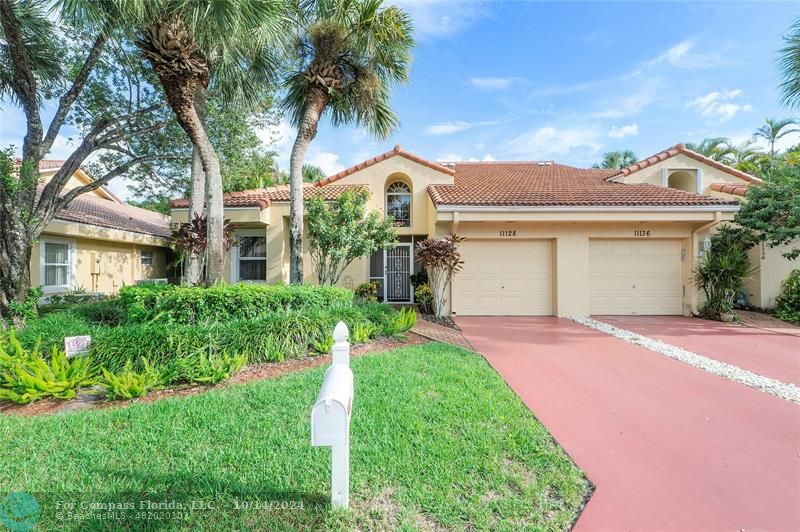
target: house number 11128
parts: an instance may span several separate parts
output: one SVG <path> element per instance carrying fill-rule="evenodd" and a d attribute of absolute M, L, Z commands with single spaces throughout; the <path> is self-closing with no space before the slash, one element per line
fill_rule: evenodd
<path fill-rule="evenodd" d="M 513 237 L 517 236 L 517 231 L 515 230 L 501 230 L 499 233 L 500 237 Z"/>

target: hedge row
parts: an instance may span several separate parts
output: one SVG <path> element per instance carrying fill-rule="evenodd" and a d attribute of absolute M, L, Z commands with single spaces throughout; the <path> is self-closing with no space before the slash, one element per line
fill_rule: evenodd
<path fill-rule="evenodd" d="M 222 321 L 255 319 L 267 313 L 279 311 L 296 311 L 332 307 L 353 304 L 353 291 L 336 287 L 302 285 L 253 285 L 249 284 L 221 285 L 211 287 L 182 287 L 170 285 L 153 285 L 122 287 L 118 300 L 94 306 L 109 314 L 106 318 L 118 320 L 123 323 L 195 324 Z"/>

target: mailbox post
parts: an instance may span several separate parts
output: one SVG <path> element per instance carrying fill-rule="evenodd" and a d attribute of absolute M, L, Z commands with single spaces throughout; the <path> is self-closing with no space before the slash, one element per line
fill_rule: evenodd
<path fill-rule="evenodd" d="M 311 419 L 311 446 L 332 446 L 331 485 L 331 501 L 333 508 L 349 508 L 349 430 L 354 392 L 353 375 L 349 365 L 349 332 L 344 322 L 338 322 L 333 334 L 334 342 L 332 350 L 332 365 L 326 370 L 321 388 L 312 410 Z"/>

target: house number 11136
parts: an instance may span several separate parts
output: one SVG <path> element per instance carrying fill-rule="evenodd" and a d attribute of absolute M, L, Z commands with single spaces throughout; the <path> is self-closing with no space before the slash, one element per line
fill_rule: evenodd
<path fill-rule="evenodd" d="M 501 230 L 499 233 L 500 237 L 516 237 L 517 235 L 517 230 Z"/>
<path fill-rule="evenodd" d="M 634 230 L 634 236 L 637 237 L 650 237 L 651 235 L 651 230 Z"/>

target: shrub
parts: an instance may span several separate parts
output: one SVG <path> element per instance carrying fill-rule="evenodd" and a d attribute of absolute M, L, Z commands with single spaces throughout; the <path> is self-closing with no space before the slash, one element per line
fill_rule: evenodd
<path fill-rule="evenodd" d="M 38 304 L 43 292 L 41 287 L 31 287 L 23 302 L 13 301 L 9 301 L 8 306 L 8 313 L 11 318 L 18 322 L 24 323 L 26 320 L 38 317 Z"/>
<path fill-rule="evenodd" d="M 424 285 L 428 283 L 428 276 L 427 272 L 423 269 L 416 273 L 410 275 L 410 281 L 412 285 L 415 289 L 420 286 Z"/>
<path fill-rule="evenodd" d="M 332 335 L 328 335 L 328 336 L 321 340 L 317 341 L 312 340 L 311 345 L 312 350 L 316 353 L 321 354 L 326 354 L 330 353 L 334 344 L 334 340 Z"/>
<path fill-rule="evenodd" d="M 126 364 L 125 368 L 116 375 L 102 368 L 102 377 L 100 384 L 105 390 L 108 398 L 117 400 L 118 399 L 128 400 L 140 397 L 145 395 L 152 390 L 157 388 L 161 383 L 161 377 L 159 373 L 146 359 L 142 359 L 143 370 L 140 372 L 133 371 L 130 363 Z"/>
<path fill-rule="evenodd" d="M 374 303 L 378 301 L 378 283 L 374 281 L 363 283 L 357 286 L 354 293 L 357 300 L 361 302 L 367 302 Z"/>
<path fill-rule="evenodd" d="M 178 362 L 176 377 L 172 377 L 176 381 L 185 381 L 193 383 L 212 384 L 216 384 L 228 379 L 242 368 L 247 362 L 246 358 L 241 355 L 232 355 L 224 352 L 220 354 L 207 355 L 203 354 L 198 359 L 189 361 L 183 360 Z"/>
<path fill-rule="evenodd" d="M 443 238 L 435 239 L 431 238 L 418 242 L 415 253 L 417 259 L 427 272 L 433 296 L 433 309 L 436 317 L 443 317 L 444 310 L 447 299 L 446 295 L 451 283 L 453 275 L 461 269 L 463 261 L 457 247 L 465 239 L 454 234 L 451 234 Z"/>
<path fill-rule="evenodd" d="M 86 319 L 89 323 L 96 324 L 118 325 L 124 322 L 126 314 L 126 308 L 118 298 L 110 298 L 102 301 L 80 305 L 73 308 L 74 312 Z"/>
<path fill-rule="evenodd" d="M 696 282 L 707 298 L 699 310 L 701 316 L 710 319 L 720 320 L 722 314 L 731 313 L 735 301 L 744 288 L 744 279 L 751 271 L 747 250 L 751 241 L 741 230 L 727 226 L 723 226 L 711 238 L 711 245 L 708 251 L 702 256 L 694 273 Z"/>
<path fill-rule="evenodd" d="M 800 323 L 800 270 L 794 270 L 790 275 L 783 283 L 783 290 L 781 295 L 776 299 L 775 314 L 779 319 L 796 323 Z"/>
<path fill-rule="evenodd" d="M 385 333 L 390 336 L 397 337 L 405 337 L 407 332 L 416 324 L 416 318 L 417 320 L 416 312 L 410 308 L 403 308 L 396 316 L 393 322 L 385 329 Z"/>
<path fill-rule="evenodd" d="M 74 398 L 79 388 L 92 385 L 95 381 L 96 371 L 90 357 L 77 357 L 70 360 L 66 358 L 64 351 L 53 346 L 49 363 L 42 357 L 37 343 L 31 351 L 26 351 L 11 331 L 8 337 L 0 346 L 0 398 L 23 404 L 49 397 L 64 399 Z"/>
<path fill-rule="evenodd" d="M 421 284 L 415 290 L 415 301 L 418 306 L 420 311 L 424 314 L 433 314 L 433 293 L 429 285 L 425 284 Z"/>
<path fill-rule="evenodd" d="M 350 336 L 354 344 L 362 344 L 367 342 L 376 335 L 378 329 L 374 324 L 367 322 L 362 322 L 356 324 L 353 328 Z"/>
<path fill-rule="evenodd" d="M 284 310 L 303 310 L 353 303 L 353 292 L 344 288 L 303 285 L 264 285 L 238 284 L 234 285 L 218 285 L 211 287 L 180 287 L 172 285 L 152 285 L 125 287 L 120 290 L 120 300 L 126 311 L 126 321 L 134 323 L 157 321 L 164 323 L 189 324 L 256 318 L 266 313 Z"/>

